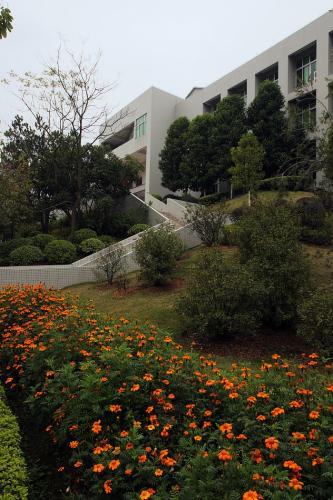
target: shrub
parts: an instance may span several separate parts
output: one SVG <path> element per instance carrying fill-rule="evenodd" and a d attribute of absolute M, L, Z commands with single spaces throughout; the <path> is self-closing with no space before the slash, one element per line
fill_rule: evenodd
<path fill-rule="evenodd" d="M 223 232 L 227 219 L 227 215 L 223 207 L 224 206 L 214 207 L 206 207 L 201 205 L 197 205 L 188 208 L 185 214 L 185 219 L 187 223 L 191 224 L 193 229 L 198 235 L 202 242 L 207 246 L 211 246 L 220 243 L 222 240 Z"/>
<path fill-rule="evenodd" d="M 50 234 L 45 234 L 41 233 L 39 234 L 38 234 L 33 237 L 33 244 L 38 247 L 42 250 L 44 250 L 47 244 L 55 240 L 55 237 L 54 236 Z"/>
<path fill-rule="evenodd" d="M 224 193 L 214 193 L 209 195 L 201 196 L 199 199 L 199 203 L 203 205 L 209 205 L 214 204 L 221 201 L 225 201 L 225 197 L 226 198 Z"/>
<path fill-rule="evenodd" d="M 257 305 L 263 293 L 260 285 L 246 266 L 241 266 L 235 261 L 226 262 L 222 252 L 218 249 L 211 249 L 202 253 L 193 269 L 185 292 L 178 303 L 178 308 L 183 317 L 185 325 L 193 330 L 206 335 L 228 335 L 250 333 L 254 333 L 260 324 L 261 313 Z"/>
<path fill-rule="evenodd" d="M 88 255 L 97 252 L 101 250 L 106 246 L 104 244 L 100 239 L 96 238 L 89 238 L 87 239 L 82 241 L 79 247 L 81 253 L 85 255 Z"/>
<path fill-rule="evenodd" d="M 315 194 L 319 197 L 323 204 L 326 210 L 333 212 L 333 194 L 331 191 L 323 190 L 317 190 Z"/>
<path fill-rule="evenodd" d="M 97 238 L 105 244 L 105 246 L 109 246 L 115 243 L 117 240 L 113 237 L 109 235 L 102 235 Z"/>
<path fill-rule="evenodd" d="M 11 265 L 18 266 L 27 266 L 40 263 L 43 261 L 44 256 L 42 252 L 38 247 L 30 245 L 24 245 L 26 246 L 19 247 L 12 251 L 9 256 L 9 260 Z"/>
<path fill-rule="evenodd" d="M 330 226 L 325 226 L 319 229 L 312 229 L 304 226 L 301 230 L 301 241 L 312 244 L 319 245 L 329 245 L 332 241 L 332 234 Z"/>
<path fill-rule="evenodd" d="M 266 499 L 331 498 L 333 494 L 331 474 L 333 461 L 332 432 L 332 398 L 331 365 L 314 353 L 295 360 L 284 360 L 276 353 L 265 362 L 252 362 L 250 366 L 235 363 L 229 370 L 224 363 L 203 353 L 187 352 L 167 335 L 148 323 L 140 324 L 121 318 L 113 322 L 98 314 L 89 306 L 84 306 L 71 301 L 67 295 L 35 286 L 22 288 L 12 287 L 0 291 L 0 368 L 5 371 L 7 391 L 24 402 L 32 417 L 34 434 L 48 436 L 57 462 L 61 491 L 68 491 L 70 498 L 103 498 L 110 492 L 110 498 L 137 500 L 146 498 L 171 499 L 256 499 L 254 492 Z"/>
<path fill-rule="evenodd" d="M 223 236 L 222 241 L 223 244 L 232 246 L 237 245 L 238 241 L 238 226 L 235 224 L 225 225 L 223 232 Z"/>
<path fill-rule="evenodd" d="M 124 254 L 124 248 L 121 244 L 108 247 L 99 257 L 97 263 L 97 273 L 100 274 L 101 273 L 106 280 L 110 286 L 113 282 L 116 274 L 121 272 L 125 273 Z"/>
<path fill-rule="evenodd" d="M 48 244 L 45 248 L 45 254 L 47 261 L 51 264 L 67 264 L 71 263 L 75 260 L 77 256 L 76 252 L 76 248 L 74 244 L 66 240 L 54 240 Z"/>
<path fill-rule="evenodd" d="M 312 291 L 301 303 L 298 308 L 297 334 L 309 343 L 317 348 L 325 350 L 327 354 L 333 354 L 333 288 L 319 288 L 319 289 Z"/>
<path fill-rule="evenodd" d="M 117 237 L 121 238 L 125 238 L 127 235 L 129 230 L 136 222 L 131 214 L 127 213 L 120 213 L 122 214 L 117 214 L 113 216 L 110 222 L 110 230 L 111 234 Z"/>
<path fill-rule="evenodd" d="M 230 218 L 232 222 L 236 222 L 247 212 L 248 208 L 247 206 L 242 206 L 234 208 L 229 215 Z"/>
<path fill-rule="evenodd" d="M 7 258 L 11 252 L 17 248 L 28 245 L 33 245 L 33 238 L 28 237 L 30 238 L 17 238 L 10 240 L 2 242 L 0 242 L 0 257 Z"/>
<path fill-rule="evenodd" d="M 4 500 L 15 500 L 17 499 L 24 500 L 28 498 L 28 490 L 27 486 L 28 482 L 26 466 L 24 458 L 20 448 L 20 437 L 18 423 L 8 407 L 4 391 L 0 385 L 0 498 Z"/>
<path fill-rule="evenodd" d="M 78 244 L 82 243 L 84 240 L 97 237 L 97 233 L 93 230 L 89 228 L 83 228 L 74 232 L 72 240 L 73 240 L 73 243 Z"/>
<path fill-rule="evenodd" d="M 128 236 L 131 236 L 137 234 L 150 228 L 151 226 L 148 224 L 135 224 L 130 228 L 128 232 Z"/>
<path fill-rule="evenodd" d="M 264 301 L 259 305 L 263 308 L 266 321 L 275 325 L 292 322 L 296 314 L 296 308 L 304 289 L 308 286 L 309 272 L 308 264 L 299 240 L 300 229 L 292 210 L 288 204 L 280 202 L 265 204 L 258 203 L 247 212 L 238 223 L 239 230 L 237 235 L 241 261 L 251 267 L 256 278 L 264 285 L 265 293 Z"/>
<path fill-rule="evenodd" d="M 139 265 L 141 270 L 140 274 L 140 278 L 154 285 L 163 285 L 167 283 L 171 277 L 175 269 L 177 260 L 180 256 L 183 250 L 183 245 L 179 237 L 174 234 L 171 226 L 164 225 L 157 229 L 151 229 L 141 235 L 135 246 L 135 259 Z"/>
<path fill-rule="evenodd" d="M 317 229 L 322 227 L 325 223 L 325 216 L 326 214 L 324 206 L 322 202 L 319 198 L 315 197 L 303 197 L 298 200 L 295 205 L 295 209 L 296 213 L 299 217 L 301 226 L 305 226 L 311 229 Z"/>
<path fill-rule="evenodd" d="M 261 180 L 259 184 L 259 189 L 265 191 L 291 191 L 306 190 L 310 188 L 312 181 L 308 176 L 292 175 L 294 176 L 288 176 L 268 178 Z"/>
<path fill-rule="evenodd" d="M 158 194 L 152 193 L 151 196 L 152 196 L 158 200 L 162 202 L 163 202 L 163 200 L 162 196 Z"/>

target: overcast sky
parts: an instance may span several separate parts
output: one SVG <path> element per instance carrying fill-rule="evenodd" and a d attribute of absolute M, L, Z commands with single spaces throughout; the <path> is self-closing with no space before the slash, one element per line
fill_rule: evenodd
<path fill-rule="evenodd" d="M 105 82 L 117 82 L 117 86 L 108 97 L 113 108 L 119 109 L 152 85 L 182 97 L 186 96 L 193 86 L 205 86 L 227 73 L 315 19 L 333 7 L 333 0 L 161 0 L 0 0 L 0 4 L 10 8 L 14 17 L 14 29 L 5 40 L 0 40 L 0 80 L 12 69 L 20 73 L 30 70 L 34 72 L 42 71 L 43 63 L 54 56 L 61 37 L 73 52 L 80 52 L 83 46 L 84 52 L 93 56 L 101 49 L 100 79 Z M 16 113 L 22 112 L 22 105 L 5 88 L 0 87 L 0 130 L 6 129 Z"/>

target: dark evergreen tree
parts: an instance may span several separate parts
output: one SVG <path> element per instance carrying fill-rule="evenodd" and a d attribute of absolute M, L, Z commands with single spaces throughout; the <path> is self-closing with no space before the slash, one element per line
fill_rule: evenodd
<path fill-rule="evenodd" d="M 186 155 L 186 137 L 189 125 L 189 120 L 185 117 L 180 117 L 172 123 L 167 132 L 165 143 L 165 145 L 160 154 L 160 158 L 159 167 L 162 172 L 162 185 L 167 188 L 173 191 L 180 190 L 186 191 L 188 188 L 187 180 L 183 178 L 180 166 Z"/>

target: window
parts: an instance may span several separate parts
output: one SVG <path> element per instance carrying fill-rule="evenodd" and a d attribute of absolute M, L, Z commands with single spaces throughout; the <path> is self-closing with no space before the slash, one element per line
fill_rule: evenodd
<path fill-rule="evenodd" d="M 135 133 L 135 138 L 137 139 L 145 135 L 146 134 L 147 114 L 144 114 L 136 120 Z"/>
<path fill-rule="evenodd" d="M 306 55 L 302 55 L 296 59 L 296 86 L 299 87 L 305 86 L 311 84 L 316 81 L 317 74 L 316 72 L 317 64 L 316 57 L 316 53 L 317 52 L 313 51 Z"/>
<path fill-rule="evenodd" d="M 242 97 L 243 97 L 245 104 L 247 103 L 247 81 L 245 81 L 240 84 L 228 90 L 228 94 L 231 95 L 239 95 Z"/>
<path fill-rule="evenodd" d="M 316 97 L 306 97 L 301 100 L 297 105 L 297 112 L 301 122 L 304 127 L 310 130 L 314 129 L 316 125 Z"/>

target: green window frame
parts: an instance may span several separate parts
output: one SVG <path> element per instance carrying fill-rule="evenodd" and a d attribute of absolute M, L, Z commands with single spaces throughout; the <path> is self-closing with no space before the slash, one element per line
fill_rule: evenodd
<path fill-rule="evenodd" d="M 136 119 L 135 132 L 135 138 L 137 139 L 145 135 L 146 134 L 147 124 L 147 113 L 145 113 L 145 114 Z"/>

